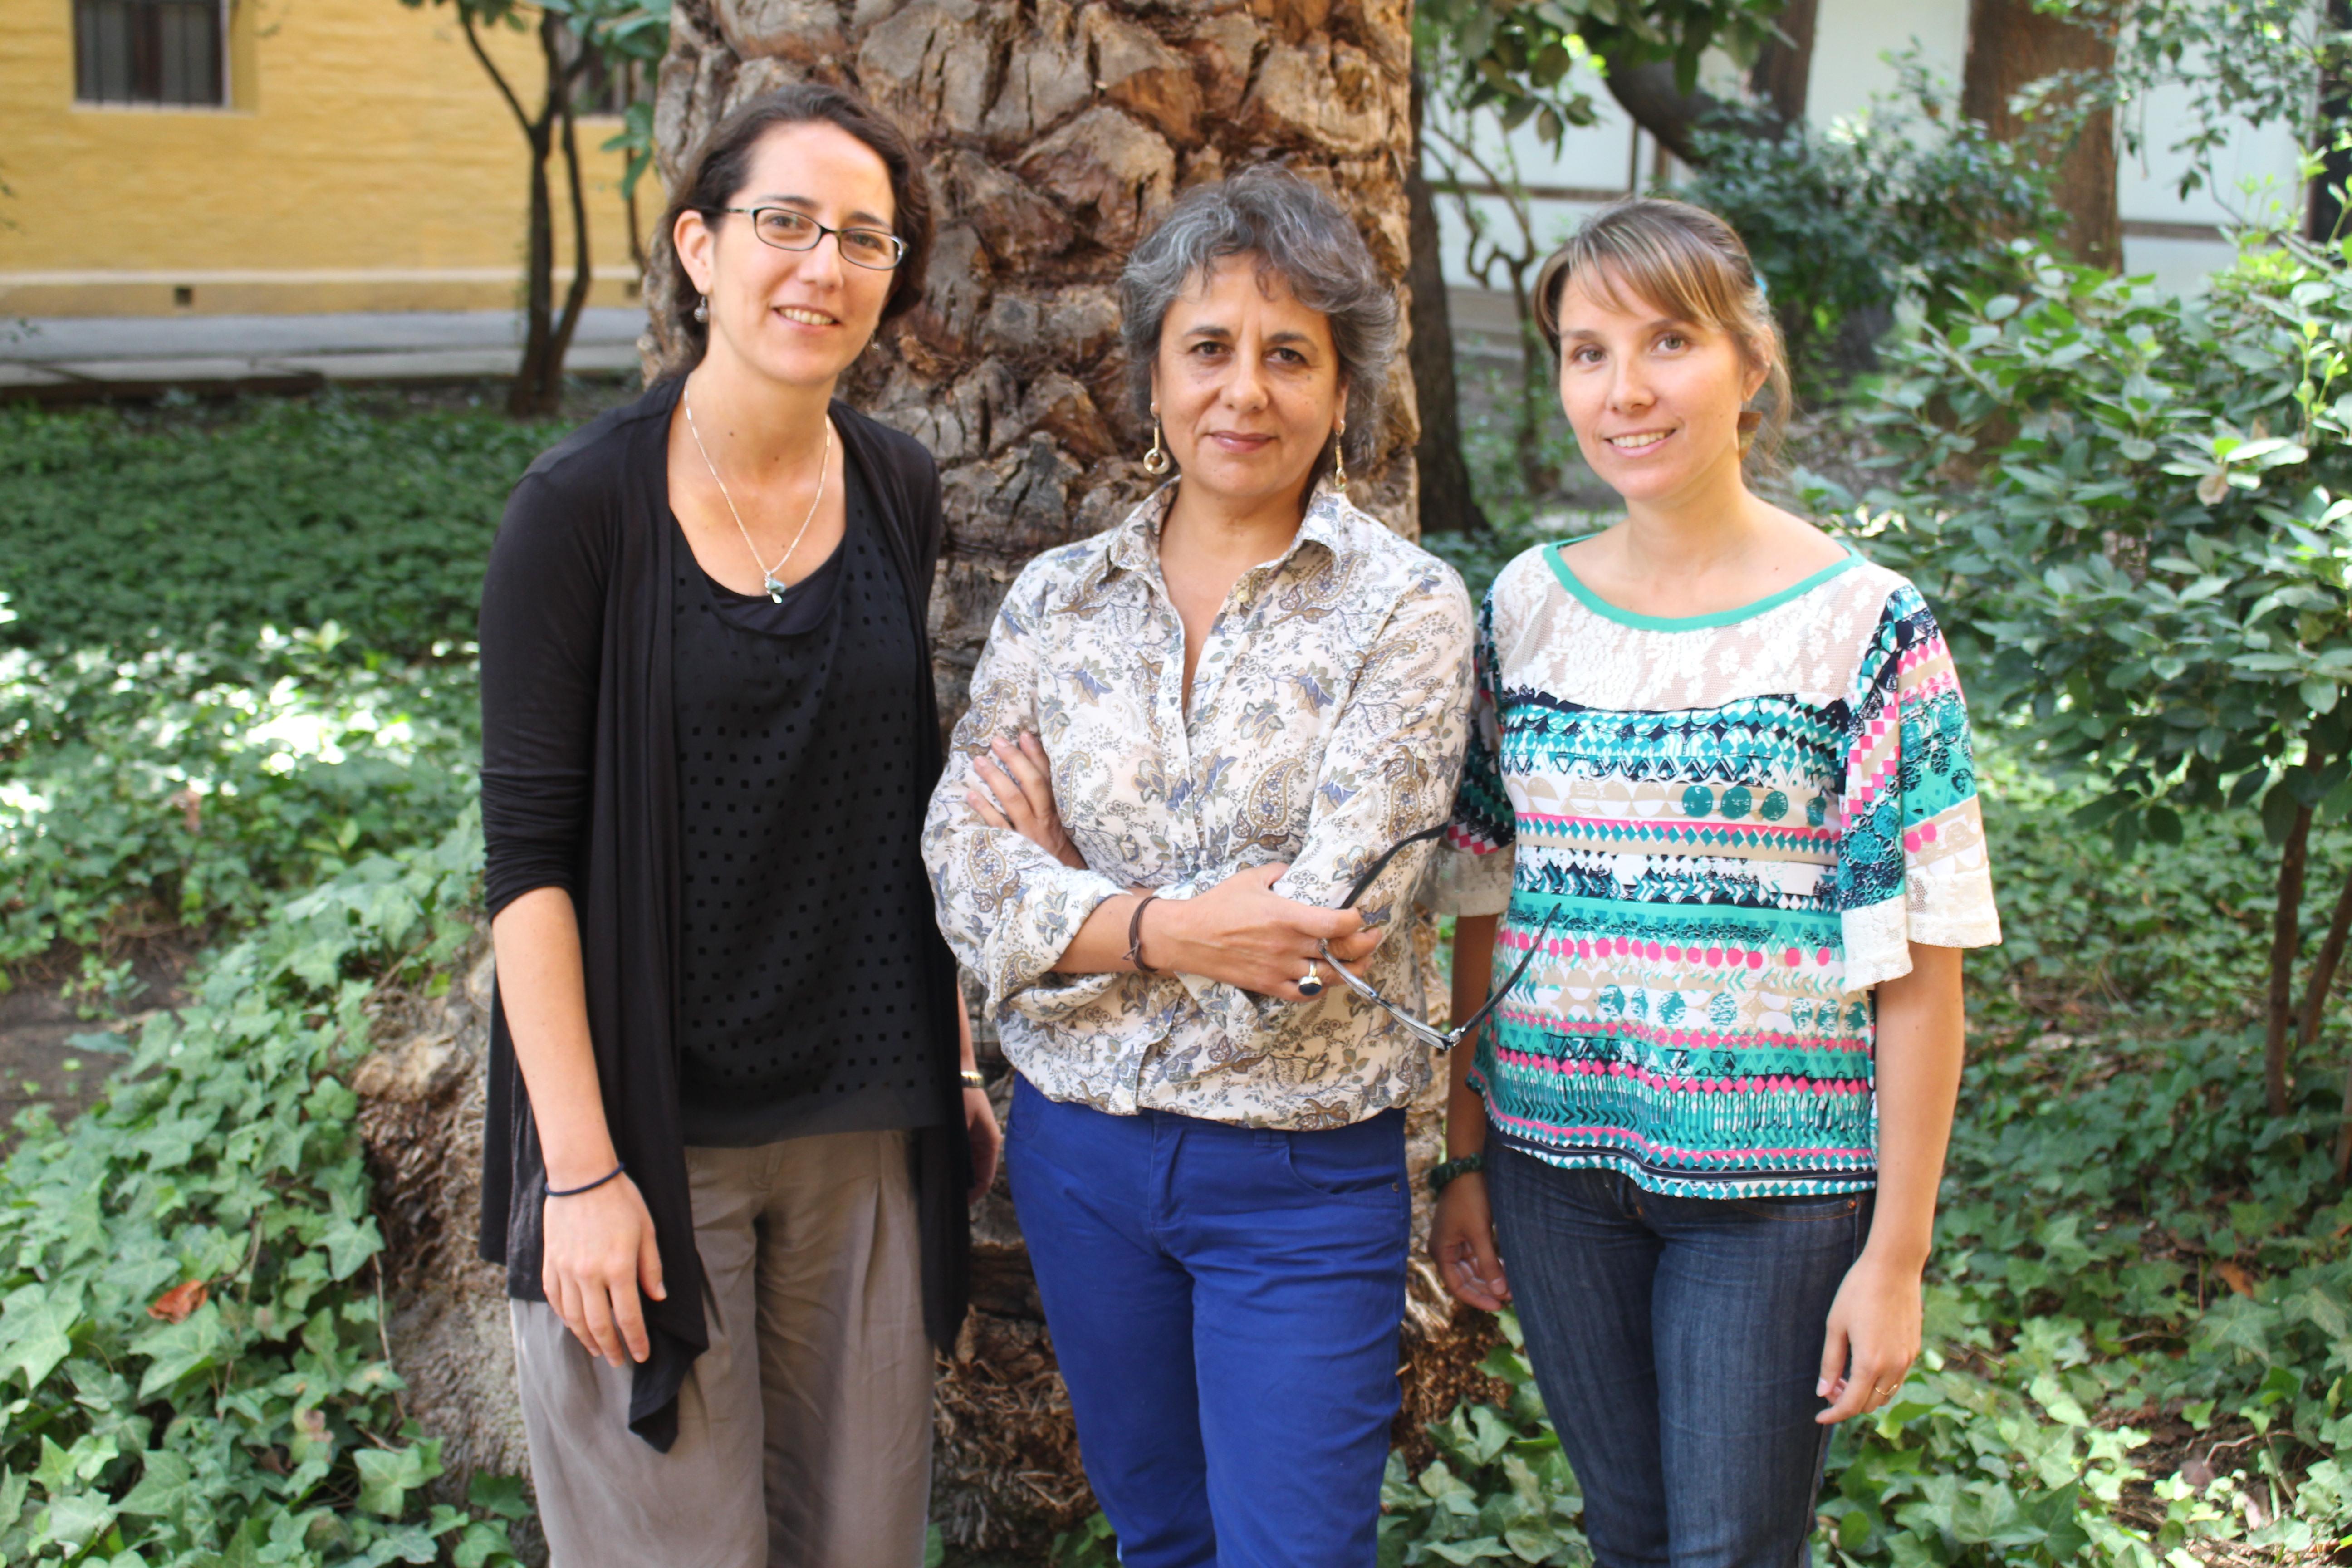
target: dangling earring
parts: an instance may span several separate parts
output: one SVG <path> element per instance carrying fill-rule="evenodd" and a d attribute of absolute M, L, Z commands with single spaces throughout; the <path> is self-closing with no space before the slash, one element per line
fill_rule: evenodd
<path fill-rule="evenodd" d="M 709 300 L 707 295 L 703 295 L 698 298 L 698 304 L 693 312 L 694 320 L 698 323 L 708 323 L 709 317 Z"/>
<path fill-rule="evenodd" d="M 1152 409 L 1154 419 L 1153 445 L 1142 459 L 1142 466 L 1147 474 L 1156 477 L 1166 473 L 1171 466 L 1171 455 L 1164 449 L 1161 428 L 1155 404 Z"/>
<path fill-rule="evenodd" d="M 1342 417 L 1337 424 L 1333 438 L 1335 466 L 1331 482 L 1334 491 L 1343 497 L 1347 492 L 1348 478 L 1345 463 L 1344 443 L 1345 421 Z"/>
<path fill-rule="evenodd" d="M 1743 458 L 1747 455 L 1761 426 L 1764 416 L 1760 410 L 1748 409 L 1742 411 L 1738 417 L 1738 447 Z"/>

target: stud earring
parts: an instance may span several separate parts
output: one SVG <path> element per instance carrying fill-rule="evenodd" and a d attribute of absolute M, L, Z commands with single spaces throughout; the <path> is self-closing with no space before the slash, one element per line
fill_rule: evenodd
<path fill-rule="evenodd" d="M 693 312 L 694 320 L 698 323 L 708 323 L 709 317 L 709 300 L 707 295 L 703 295 L 698 298 L 698 303 Z"/>
<path fill-rule="evenodd" d="M 1348 478 L 1345 463 L 1344 443 L 1345 421 L 1342 417 L 1337 424 L 1333 438 L 1335 466 L 1331 482 L 1336 493 L 1345 496 L 1348 486 Z"/>
<path fill-rule="evenodd" d="M 1147 474 L 1157 477 L 1167 472 L 1172 464 L 1171 455 L 1165 450 L 1161 427 L 1155 404 L 1153 407 L 1154 429 L 1152 447 L 1142 458 L 1142 466 Z"/>

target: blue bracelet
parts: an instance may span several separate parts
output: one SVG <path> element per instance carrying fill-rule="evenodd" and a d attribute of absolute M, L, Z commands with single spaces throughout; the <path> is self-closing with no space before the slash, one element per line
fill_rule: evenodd
<path fill-rule="evenodd" d="M 617 1163 L 613 1171 L 585 1184 L 569 1189 L 559 1190 L 549 1187 L 545 1195 L 551 1198 L 567 1197 L 584 1194 L 606 1184 L 622 1174 L 625 1169 L 625 1163 Z"/>

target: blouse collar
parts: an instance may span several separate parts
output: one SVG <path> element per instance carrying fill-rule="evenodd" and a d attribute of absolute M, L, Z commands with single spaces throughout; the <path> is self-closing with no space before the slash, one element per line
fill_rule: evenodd
<path fill-rule="evenodd" d="M 1136 572 L 1154 578 L 1158 576 L 1160 532 L 1175 498 L 1179 480 L 1172 479 L 1139 502 L 1111 532 L 1100 574 L 1105 577 L 1114 571 Z M 1326 479 L 1318 482 L 1292 544 L 1265 569 L 1278 572 L 1303 545 L 1316 544 L 1336 558 L 1341 552 L 1349 521 L 1364 515 Z"/>

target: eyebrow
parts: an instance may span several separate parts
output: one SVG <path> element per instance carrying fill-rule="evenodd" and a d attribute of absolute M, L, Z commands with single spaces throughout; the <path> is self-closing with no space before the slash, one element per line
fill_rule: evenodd
<path fill-rule="evenodd" d="M 1669 330 L 1697 333 L 1706 330 L 1699 323 L 1678 317 L 1663 317 L 1643 324 L 1640 330 L 1646 332 Z M 1561 327 L 1559 334 L 1563 340 L 1571 339 L 1589 340 L 1597 338 L 1601 334 L 1590 328 Z"/>
<path fill-rule="evenodd" d="M 754 198 L 750 205 L 753 206 L 787 205 L 814 211 L 819 205 L 814 199 L 796 195 L 769 194 Z M 850 225 L 857 226 L 893 227 L 890 222 L 873 213 L 861 209 L 846 214 Z"/>
<path fill-rule="evenodd" d="M 1268 335 L 1265 341 L 1268 344 L 1285 346 L 1302 345 L 1311 348 L 1320 347 L 1310 335 L 1295 330 L 1283 330 Z M 1211 323 L 1200 325 L 1188 329 L 1184 335 L 1189 338 L 1213 339 L 1218 341 L 1230 341 L 1234 335 L 1232 329 L 1223 325 Z"/>

